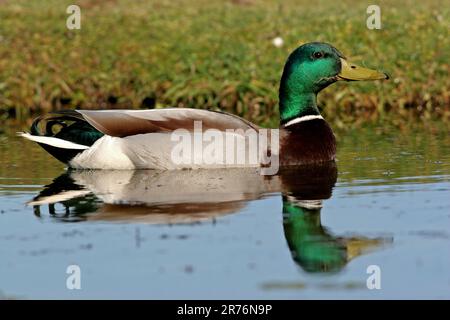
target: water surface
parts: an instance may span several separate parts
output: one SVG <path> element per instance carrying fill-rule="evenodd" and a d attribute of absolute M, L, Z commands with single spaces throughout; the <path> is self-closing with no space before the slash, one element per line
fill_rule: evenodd
<path fill-rule="evenodd" d="M 353 298 L 450 298 L 450 135 L 444 130 L 409 130 L 369 128 L 338 134 L 338 164 L 314 168 L 293 168 L 273 177 L 263 177 L 253 170 L 206 170 L 169 172 L 149 171 L 68 171 L 38 146 L 15 137 L 12 130 L 6 130 L 0 137 L 0 298 L 156 298 L 262 298 L 266 299 Z M 81 269 L 81 290 L 69 290 L 66 286 L 68 265 L 78 265 Z M 367 289 L 367 267 L 377 265 L 381 272 L 381 289 Z"/>

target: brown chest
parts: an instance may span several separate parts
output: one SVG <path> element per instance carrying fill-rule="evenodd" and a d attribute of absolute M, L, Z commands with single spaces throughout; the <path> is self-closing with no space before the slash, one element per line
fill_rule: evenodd
<path fill-rule="evenodd" d="M 280 135 L 280 165 L 296 165 L 316 163 L 335 160 L 336 148 L 336 140 L 331 128 L 324 119 L 315 119 L 297 123 L 289 126 L 281 130 Z"/>

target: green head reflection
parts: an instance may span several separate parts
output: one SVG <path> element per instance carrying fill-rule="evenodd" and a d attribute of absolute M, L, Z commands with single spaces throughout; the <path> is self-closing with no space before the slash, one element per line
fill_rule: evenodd
<path fill-rule="evenodd" d="M 331 273 L 340 271 L 351 259 L 372 250 L 386 242 L 384 238 L 371 239 L 361 236 L 343 237 L 335 235 L 321 224 L 322 200 L 330 198 L 337 178 L 337 169 L 334 163 L 303 169 L 297 169 L 282 173 L 281 177 L 283 188 L 283 224 L 285 237 L 293 259 L 303 270 L 313 273 L 327 272 Z"/>
<path fill-rule="evenodd" d="M 283 221 L 285 236 L 293 258 L 305 271 L 312 272 L 332 272 L 340 270 L 347 263 L 347 254 L 345 246 L 331 235 L 321 224 L 320 217 L 320 212 L 321 208 L 307 208 L 301 206 L 289 199 L 289 197 L 283 196 Z"/>

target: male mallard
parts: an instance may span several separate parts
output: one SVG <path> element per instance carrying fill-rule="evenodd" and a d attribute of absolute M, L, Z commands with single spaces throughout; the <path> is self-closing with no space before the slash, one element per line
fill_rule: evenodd
<path fill-rule="evenodd" d="M 21 133 L 23 137 L 39 143 L 42 147 L 56 158 L 74 168 L 118 169 L 129 169 L 144 168 L 167 169 L 210 167 L 249 166 L 260 166 L 261 162 L 244 161 L 224 164 L 223 162 L 209 163 L 198 161 L 199 154 L 194 141 L 193 161 L 187 163 L 173 162 L 173 155 L 175 144 L 172 133 L 179 129 L 192 133 L 197 128 L 195 123 L 201 123 L 201 132 L 205 132 L 209 129 L 217 129 L 223 136 L 222 143 L 230 138 L 248 142 L 247 130 L 261 133 L 262 129 L 253 123 L 231 114 L 205 110 L 181 108 L 168 108 L 151 110 L 104 110 L 100 111 L 84 110 L 55 112 L 35 120 L 31 128 L 31 134 Z M 279 153 L 279 161 L 281 165 L 295 165 L 331 161 L 335 158 L 336 147 L 334 135 L 330 127 L 320 114 L 316 101 L 316 96 L 322 89 L 339 80 L 353 81 L 364 80 L 389 79 L 386 74 L 349 63 L 339 51 L 329 44 L 315 42 L 302 45 L 292 52 L 285 65 L 280 84 L 279 95 L 280 120 L 279 143 L 279 150 L 267 149 L 257 153 Z M 42 119 L 46 120 L 45 133 L 41 135 L 37 126 Z M 248 144 L 238 144 L 237 154 L 247 152 Z M 225 145 L 225 153 L 234 155 L 235 144 L 232 151 Z M 55 126 L 62 126 L 58 132 L 54 133 Z"/>

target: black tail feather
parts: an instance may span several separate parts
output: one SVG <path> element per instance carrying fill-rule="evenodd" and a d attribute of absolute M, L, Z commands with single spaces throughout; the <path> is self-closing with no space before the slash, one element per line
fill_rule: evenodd
<path fill-rule="evenodd" d="M 74 110 L 61 110 L 36 118 L 31 125 L 30 131 L 32 135 L 41 136 L 53 137 L 79 144 L 90 146 L 103 135 L 103 134 L 90 125 L 83 117 L 82 115 Z M 39 145 L 54 157 L 63 163 L 67 163 L 83 150 L 64 149 L 45 144 L 39 143 Z M 43 131 L 40 130 L 40 126 L 43 121 L 45 125 Z"/>

